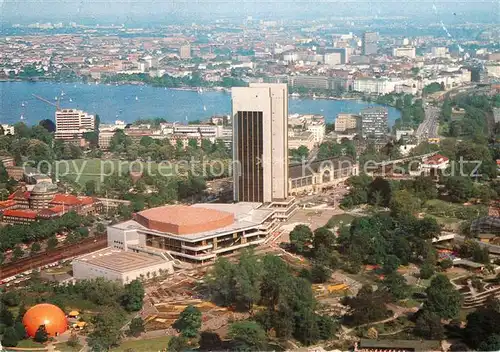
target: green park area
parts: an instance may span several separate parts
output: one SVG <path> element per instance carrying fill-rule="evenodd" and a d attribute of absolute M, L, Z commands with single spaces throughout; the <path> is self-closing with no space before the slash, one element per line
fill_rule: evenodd
<path fill-rule="evenodd" d="M 131 340 L 123 342 L 119 347 L 111 349 L 111 351 L 116 352 L 129 351 L 133 350 L 135 352 L 144 352 L 165 350 L 171 337 L 169 336 L 164 336 L 156 338 L 150 339 L 145 339 Z"/>
<path fill-rule="evenodd" d="M 160 174 L 168 176 L 172 173 L 172 168 L 170 164 L 164 163 L 132 161 L 113 159 L 76 159 L 72 160 L 62 160 L 54 162 L 54 173 L 57 178 L 66 178 L 83 186 L 88 181 L 92 180 L 98 185 L 102 183 L 106 177 L 113 175 L 119 175 L 123 176 L 128 175 L 131 171 L 136 172 L 141 172 L 153 175 Z"/>

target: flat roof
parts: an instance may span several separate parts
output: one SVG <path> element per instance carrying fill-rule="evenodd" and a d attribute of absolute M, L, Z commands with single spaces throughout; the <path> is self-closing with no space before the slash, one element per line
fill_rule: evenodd
<path fill-rule="evenodd" d="M 116 272 L 123 273 L 150 267 L 159 264 L 167 262 L 159 256 L 156 256 L 143 253 L 138 253 L 130 251 L 123 251 L 112 247 L 108 247 L 98 251 L 87 254 L 77 258 L 74 260 L 105 268 Z"/>
<path fill-rule="evenodd" d="M 190 207 L 203 208 L 232 213 L 234 217 L 234 221 L 232 224 L 213 230 L 189 234 L 185 234 L 179 235 L 172 233 L 163 232 L 147 228 L 134 220 L 130 220 L 110 226 L 122 230 L 140 230 L 151 233 L 156 233 L 160 235 L 166 235 L 184 240 L 193 241 L 210 237 L 216 237 L 218 234 L 237 231 L 247 228 L 258 226 L 265 220 L 275 212 L 273 209 L 261 208 L 262 203 L 246 202 L 241 202 L 237 203 L 226 204 L 218 203 L 205 203 L 195 204 Z"/>
<path fill-rule="evenodd" d="M 441 342 L 437 340 L 395 340 L 393 339 L 381 340 L 361 339 L 359 345 L 362 348 L 372 348 L 395 349 L 412 349 L 417 351 L 441 350 Z"/>

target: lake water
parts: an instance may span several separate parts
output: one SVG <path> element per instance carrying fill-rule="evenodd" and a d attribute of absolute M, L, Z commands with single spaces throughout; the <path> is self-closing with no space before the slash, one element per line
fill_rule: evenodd
<path fill-rule="evenodd" d="M 42 97 L 53 103 L 57 102 L 55 98 L 61 99 L 61 107 L 81 109 L 90 113 L 98 113 L 102 122 L 112 122 L 118 119 L 131 122 L 141 118 L 161 117 L 171 121 L 201 120 L 211 116 L 229 114 L 231 110 L 231 97 L 229 93 L 209 91 L 201 94 L 196 92 L 132 85 L 105 85 L 39 82 L 0 82 L 0 122 L 11 124 L 20 121 L 22 115 L 25 123 L 34 124 L 43 119 L 49 118 L 53 120 L 55 108 L 50 105 L 35 98 L 33 94 Z M 316 100 L 310 99 L 289 99 L 289 113 L 312 114 L 320 114 L 325 116 L 327 122 L 333 122 L 338 113 L 357 113 L 364 108 L 378 105 L 359 101 Z M 391 126 L 400 115 L 399 111 L 389 106 L 389 121 Z"/>

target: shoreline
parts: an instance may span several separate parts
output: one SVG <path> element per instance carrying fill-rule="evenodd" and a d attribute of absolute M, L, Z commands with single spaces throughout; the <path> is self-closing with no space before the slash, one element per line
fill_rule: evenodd
<path fill-rule="evenodd" d="M 161 88 L 179 91 L 184 91 L 197 92 L 201 94 L 205 91 L 210 92 L 219 92 L 231 94 L 231 88 L 217 86 L 211 87 L 199 86 L 173 87 L 157 86 L 138 81 L 128 81 L 109 83 L 104 83 L 97 81 L 93 82 L 73 81 L 59 81 L 51 79 L 43 79 L 1 78 L 0 82 L 9 82 L 16 83 L 22 82 L 33 83 L 46 83 L 71 84 L 94 85 L 117 86 L 144 86 L 161 89 Z M 350 101 L 363 101 L 361 96 L 355 97 L 322 96 L 315 95 L 315 93 L 309 94 L 289 93 L 288 95 L 290 99 L 298 100 L 302 99 L 321 100 Z M 377 104 L 382 105 L 387 106 L 384 104 Z"/>

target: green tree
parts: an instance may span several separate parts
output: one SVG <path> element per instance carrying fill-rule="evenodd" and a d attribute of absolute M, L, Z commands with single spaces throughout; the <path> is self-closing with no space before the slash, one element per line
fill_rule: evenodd
<path fill-rule="evenodd" d="M 15 261 L 16 260 L 24 256 L 25 253 L 24 252 L 19 246 L 16 246 L 13 251 L 12 253 L 12 257 Z"/>
<path fill-rule="evenodd" d="M 382 284 L 384 285 L 394 298 L 399 300 L 402 299 L 407 298 L 410 292 L 405 278 L 400 274 L 396 272 L 392 272 L 384 277 Z"/>
<path fill-rule="evenodd" d="M 331 276 L 331 270 L 327 267 L 323 265 L 316 263 L 312 266 L 311 271 L 311 276 L 312 282 L 317 283 L 323 283 L 327 281 Z"/>
<path fill-rule="evenodd" d="M 49 337 L 46 329 L 45 325 L 40 325 L 36 332 L 35 331 L 34 339 L 36 342 L 43 343 L 47 342 Z"/>
<path fill-rule="evenodd" d="M 200 333 L 199 346 L 199 350 L 202 351 L 218 351 L 222 350 L 222 341 L 220 337 L 217 333 L 209 331 L 204 331 Z"/>
<path fill-rule="evenodd" d="M 229 327 L 229 332 L 228 336 L 233 340 L 234 344 L 233 350 L 238 351 L 262 351 L 266 349 L 267 343 L 267 337 L 265 332 L 262 328 L 257 322 L 253 321 L 241 321 L 233 323 Z"/>
<path fill-rule="evenodd" d="M 483 307 L 475 311 L 468 314 L 466 319 L 467 321 L 466 327 L 464 330 L 464 341 L 471 347 L 475 349 L 484 350 L 479 348 L 483 342 L 487 340 L 491 336 L 500 334 L 500 324 L 497 323 L 500 321 L 500 314 L 498 311 L 489 309 Z"/>
<path fill-rule="evenodd" d="M 140 317 L 136 317 L 131 320 L 127 334 L 130 336 L 138 337 L 139 336 L 145 331 L 144 320 Z"/>
<path fill-rule="evenodd" d="M 31 244 L 30 252 L 33 254 L 34 254 L 40 251 L 41 249 L 41 245 L 37 242 L 33 242 L 32 246 Z"/>
<path fill-rule="evenodd" d="M 453 265 L 453 261 L 451 259 L 447 258 L 445 259 L 444 259 L 439 263 L 440 267 L 444 270 L 450 269 Z"/>
<path fill-rule="evenodd" d="M 433 278 L 429 286 L 426 290 L 427 295 L 427 299 L 424 305 L 424 309 L 428 310 L 431 313 L 437 314 L 440 318 L 449 319 L 456 317 L 459 311 L 461 303 L 461 297 L 459 292 L 454 287 L 446 276 L 440 274 Z"/>
<path fill-rule="evenodd" d="M 58 239 L 55 237 L 50 237 L 47 242 L 47 249 L 50 250 L 51 250 L 57 247 L 58 243 Z"/>
<path fill-rule="evenodd" d="M 16 331 L 14 327 L 7 327 L 4 332 L 4 333 L 2 337 L 2 345 L 6 347 L 16 347 L 19 341 L 20 340 Z"/>
<path fill-rule="evenodd" d="M 290 242 L 298 253 L 303 253 L 305 250 L 307 245 L 312 243 L 313 238 L 313 234 L 310 228 L 305 225 L 301 224 L 295 226 L 293 230 L 289 233 Z"/>
<path fill-rule="evenodd" d="M 13 326 L 19 339 L 20 340 L 21 340 L 25 339 L 26 335 L 27 335 L 26 330 L 22 322 L 20 321 L 16 321 Z"/>
<path fill-rule="evenodd" d="M 119 345 L 122 335 L 121 328 L 123 325 L 125 316 L 120 308 L 119 310 L 113 308 L 105 308 L 97 315 L 92 318 L 93 331 L 87 336 L 87 342 L 90 348 L 94 351 L 108 351 L 111 347 Z"/>
<path fill-rule="evenodd" d="M 142 308 L 145 293 L 143 285 L 138 279 L 132 281 L 124 286 L 124 293 L 122 297 L 122 305 L 128 312 L 137 311 Z"/>
<path fill-rule="evenodd" d="M 88 196 L 92 196 L 96 194 L 97 186 L 95 180 L 88 180 L 85 184 L 85 194 Z"/>
<path fill-rule="evenodd" d="M 415 328 L 415 334 L 429 340 L 439 340 L 443 339 L 444 335 L 444 329 L 441 323 L 441 319 L 439 315 L 435 313 L 423 310 L 419 315 L 416 321 Z"/>
<path fill-rule="evenodd" d="M 500 349 L 500 334 L 494 334 L 489 336 L 482 342 L 481 342 L 478 348 L 481 351 L 499 351 Z"/>
<path fill-rule="evenodd" d="M 21 298 L 19 292 L 15 291 L 7 291 L 1 296 L 1 300 L 5 305 L 10 307 L 14 307 L 19 305 L 21 301 Z"/>
<path fill-rule="evenodd" d="M 167 349 L 168 352 L 182 352 L 188 349 L 189 345 L 188 344 L 188 339 L 183 336 L 174 336 L 169 340 L 168 344 Z"/>
<path fill-rule="evenodd" d="M 433 265 L 427 262 L 425 262 L 425 263 L 421 265 L 420 270 L 419 277 L 422 279 L 428 279 L 432 277 L 434 275 L 435 269 Z"/>
<path fill-rule="evenodd" d="M 394 273 L 398 269 L 401 264 L 401 263 L 398 257 L 394 255 L 388 255 L 385 259 L 382 270 L 386 274 Z"/>
<path fill-rule="evenodd" d="M 470 178 L 466 177 L 458 176 L 453 176 L 446 179 L 445 183 L 445 187 L 451 200 L 455 202 L 465 202 L 473 196 L 474 188 L 473 184 Z"/>
<path fill-rule="evenodd" d="M 409 191 L 405 190 L 401 190 L 394 192 L 390 202 L 391 213 L 397 217 L 406 215 L 410 214 L 414 214 L 421 209 L 421 200 L 418 198 L 412 195 Z"/>
<path fill-rule="evenodd" d="M 325 227 L 322 227 L 318 228 L 314 231 L 313 244 L 315 251 L 322 247 L 323 247 L 329 251 L 333 250 L 335 245 L 336 239 L 336 237 L 334 233 Z"/>
<path fill-rule="evenodd" d="M 201 327 L 202 321 L 202 314 L 199 309 L 189 304 L 181 313 L 179 317 L 172 326 L 186 338 L 192 338 L 197 336 L 198 332 Z"/>

